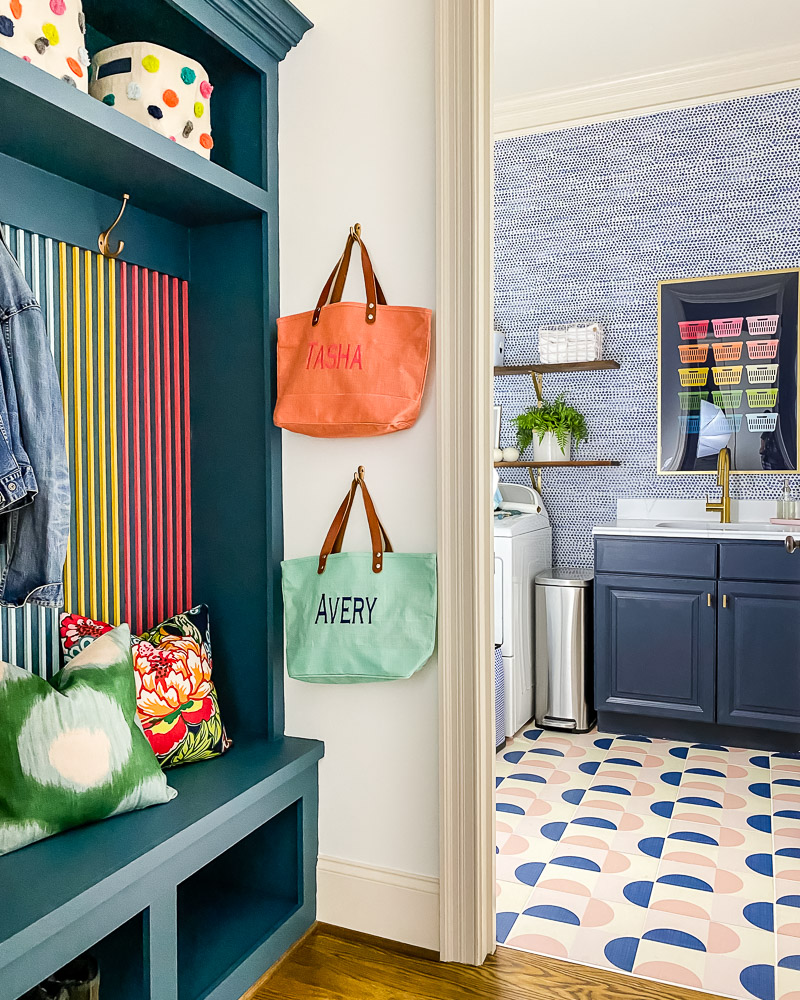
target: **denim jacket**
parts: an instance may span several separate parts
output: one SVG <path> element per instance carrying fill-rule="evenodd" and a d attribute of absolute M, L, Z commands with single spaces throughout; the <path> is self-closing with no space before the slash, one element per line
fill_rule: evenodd
<path fill-rule="evenodd" d="M 49 607 L 63 606 L 63 573 L 70 523 L 70 483 L 65 446 L 64 419 L 58 376 L 49 347 L 42 312 L 8 247 L 0 237 L 0 438 L 0 514 L 5 521 L 7 558 L 0 580 L 0 604 L 17 608 L 27 602 Z"/>

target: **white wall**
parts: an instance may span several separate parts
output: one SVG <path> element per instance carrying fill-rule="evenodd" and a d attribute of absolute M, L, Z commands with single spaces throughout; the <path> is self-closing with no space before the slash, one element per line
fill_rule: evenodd
<path fill-rule="evenodd" d="M 311 309 L 342 248 L 350 225 L 358 220 L 388 302 L 433 307 L 435 286 L 434 151 L 434 4 L 429 0 L 300 0 L 300 6 L 315 25 L 280 70 L 280 173 L 281 310 L 284 315 Z M 435 659 L 408 681 L 356 686 L 312 686 L 286 678 L 286 733 L 324 739 L 327 750 L 320 771 L 320 919 L 434 948 L 438 939 L 438 761 L 437 678 Z M 379 438 L 324 440 L 283 432 L 283 476 L 286 558 L 317 553 L 357 465 L 363 464 L 375 504 L 397 551 L 436 550 L 435 497 L 436 426 L 432 368 L 420 418 L 411 430 Z M 366 520 L 359 506 L 353 516 L 344 548 L 369 548 Z M 364 301 L 359 258 L 354 254 L 345 299 Z"/>

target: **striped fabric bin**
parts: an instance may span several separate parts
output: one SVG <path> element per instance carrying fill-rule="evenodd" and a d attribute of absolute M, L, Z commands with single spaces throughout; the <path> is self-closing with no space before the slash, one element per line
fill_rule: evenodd
<path fill-rule="evenodd" d="M 496 645 L 495 650 L 494 679 L 495 683 L 495 750 L 498 751 L 505 746 L 506 735 L 505 730 L 504 670 L 502 651 L 502 646 Z"/>

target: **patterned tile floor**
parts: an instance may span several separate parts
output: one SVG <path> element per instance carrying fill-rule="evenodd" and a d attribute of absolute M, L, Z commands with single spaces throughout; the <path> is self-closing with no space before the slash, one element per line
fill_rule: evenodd
<path fill-rule="evenodd" d="M 702 744 L 692 745 L 633 737 L 553 734 L 534 729 L 522 731 L 497 757 L 497 941 L 519 949 L 747 1000 L 800 1000 L 800 755 L 774 754 Z"/>

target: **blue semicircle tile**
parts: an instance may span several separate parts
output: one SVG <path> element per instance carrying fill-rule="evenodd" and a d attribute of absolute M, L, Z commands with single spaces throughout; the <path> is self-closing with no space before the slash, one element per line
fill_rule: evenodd
<path fill-rule="evenodd" d="M 800 848 L 782 848 L 775 852 L 776 856 L 783 857 L 793 858 L 795 859 L 800 858 Z"/>
<path fill-rule="evenodd" d="M 634 966 L 639 939 L 635 937 L 624 937 L 611 940 L 604 946 L 604 955 L 613 966 L 627 972 L 631 972 Z"/>
<path fill-rule="evenodd" d="M 796 779 L 785 778 L 773 779 L 773 785 L 782 785 L 794 787 L 800 787 L 800 780 Z"/>
<path fill-rule="evenodd" d="M 792 906 L 790 907 L 800 908 L 800 895 L 786 895 L 777 899 L 777 903 L 781 905 Z"/>
<path fill-rule="evenodd" d="M 643 839 L 638 842 L 638 848 L 644 854 L 654 858 L 660 858 L 664 844 L 664 837 L 649 837 Z"/>
<path fill-rule="evenodd" d="M 666 772 L 660 775 L 660 780 L 665 783 L 675 786 L 679 785 L 681 781 L 681 772 Z"/>
<path fill-rule="evenodd" d="M 749 966 L 743 969 L 739 977 L 741 985 L 754 997 L 758 1000 L 774 1000 L 775 994 L 775 981 L 774 966 L 762 964 Z"/>
<path fill-rule="evenodd" d="M 772 855 L 763 853 L 759 853 L 747 856 L 746 861 L 747 867 L 759 874 L 772 877 L 773 872 Z"/>
<path fill-rule="evenodd" d="M 525 755 L 525 751 L 509 751 L 503 755 L 503 759 L 510 763 L 518 763 Z"/>
<path fill-rule="evenodd" d="M 508 935 L 519 915 L 513 912 L 498 912 L 496 915 L 496 930 L 498 943 L 504 943 Z"/>
<path fill-rule="evenodd" d="M 800 811 L 794 810 L 780 810 L 773 813 L 775 818 L 785 819 L 800 820 Z"/>
<path fill-rule="evenodd" d="M 540 829 L 541 834 L 548 839 L 552 841 L 559 841 L 567 827 L 567 823 L 563 821 L 553 822 L 545 823 Z"/>
<path fill-rule="evenodd" d="M 641 768 L 643 763 L 630 758 L 620 757 L 607 757 L 605 763 L 608 764 L 617 764 Z"/>
<path fill-rule="evenodd" d="M 774 927 L 773 904 L 769 902 L 754 902 L 746 904 L 743 908 L 743 914 L 750 924 L 773 933 Z"/>
<path fill-rule="evenodd" d="M 791 955 L 783 957 L 778 963 L 778 967 L 800 971 L 800 955 Z"/>
<path fill-rule="evenodd" d="M 544 862 L 528 862 L 517 867 L 514 874 L 516 879 L 526 885 L 535 886 L 545 867 Z"/>
<path fill-rule="evenodd" d="M 710 750 L 719 752 L 728 753 L 729 749 L 721 745 L 706 743 L 698 743 L 693 745 L 692 744 L 692 749 Z"/>
<path fill-rule="evenodd" d="M 669 750 L 670 755 L 680 759 L 686 759 L 688 754 L 688 747 L 681 746 L 677 747 L 674 747 Z"/>
<path fill-rule="evenodd" d="M 693 831 L 678 831 L 669 834 L 667 839 L 683 841 L 693 843 L 705 844 L 713 846 L 719 846 L 717 840 L 706 834 L 697 833 Z"/>
<path fill-rule="evenodd" d="M 674 803 L 667 801 L 658 801 L 650 805 L 650 811 L 659 816 L 666 818 L 671 818 L 674 808 Z"/>
<path fill-rule="evenodd" d="M 585 794 L 585 789 L 572 788 L 574 789 L 569 789 L 562 794 L 562 799 L 570 804 L 577 805 L 580 803 Z"/>
<path fill-rule="evenodd" d="M 601 738 L 593 741 L 593 745 L 598 748 L 606 750 L 610 748 L 613 742 L 613 738 Z"/>
<path fill-rule="evenodd" d="M 759 797 L 764 798 L 770 798 L 770 787 L 769 783 L 759 782 L 758 783 L 754 783 L 748 786 L 750 792 Z"/>
<path fill-rule="evenodd" d="M 686 768 L 685 773 L 719 777 L 725 777 L 723 772 L 715 769 L 702 767 L 695 767 L 691 768 Z"/>
<path fill-rule="evenodd" d="M 595 774 L 600 765 L 600 761 L 587 761 L 579 764 L 579 770 L 584 773 L 591 775 Z"/>
<path fill-rule="evenodd" d="M 596 792 L 601 792 L 620 795 L 630 796 L 631 794 L 630 790 L 624 788 L 616 785 L 607 785 L 602 784 L 598 785 L 593 785 L 590 790 Z"/>
<path fill-rule="evenodd" d="M 653 881 L 642 881 L 627 883 L 623 889 L 623 894 L 628 901 L 636 905 L 644 908 L 648 907 L 653 887 Z"/>
<path fill-rule="evenodd" d="M 496 804 L 496 811 L 520 815 L 525 815 L 525 812 L 523 808 L 515 804 L 501 802 Z"/>
<path fill-rule="evenodd" d="M 527 740 L 533 741 L 539 738 L 542 734 L 544 730 L 538 729 L 532 729 L 524 732 L 523 735 Z"/>
<path fill-rule="evenodd" d="M 678 802 L 689 805 L 695 805 L 710 808 L 722 808 L 720 803 L 708 798 L 700 796 L 682 796 L 684 797 L 679 797 Z"/>
<path fill-rule="evenodd" d="M 602 829 L 618 830 L 617 825 L 608 819 L 591 816 L 574 818 L 571 822 L 575 825 L 581 825 L 594 827 Z"/>
<path fill-rule="evenodd" d="M 769 757 L 765 755 L 757 755 L 749 758 L 749 762 L 752 766 L 767 769 L 770 767 L 769 761 Z"/>
<path fill-rule="evenodd" d="M 546 783 L 546 778 L 540 775 L 527 773 L 515 773 L 507 777 L 509 777 L 518 780 L 541 783 Z"/>
<path fill-rule="evenodd" d="M 772 826 L 772 821 L 769 815 L 758 814 L 747 818 L 747 824 L 752 828 L 762 832 L 771 832 Z"/>
<path fill-rule="evenodd" d="M 690 876 L 682 874 L 673 874 L 659 877 L 657 880 L 659 884 L 671 885 L 679 887 L 695 889 L 708 892 L 713 892 L 712 886 L 706 881 Z"/>
<path fill-rule="evenodd" d="M 671 945 L 697 951 L 706 951 L 706 948 L 702 941 L 693 935 L 687 932 L 671 928 L 655 928 L 647 931 L 643 936 L 642 940 Z"/>
<path fill-rule="evenodd" d="M 532 755 L 542 755 L 560 757 L 564 757 L 565 755 L 563 751 L 548 747 L 535 747 L 527 751 L 527 754 Z"/>
<path fill-rule="evenodd" d="M 772 758 L 797 760 L 800 759 L 800 752 L 776 752 L 771 754 Z"/>
<path fill-rule="evenodd" d="M 582 870 L 597 872 L 602 871 L 598 863 L 586 858 L 577 856 L 563 855 L 565 856 L 551 858 L 549 863 Z"/>
<path fill-rule="evenodd" d="M 496 776 L 496 788 L 499 787 L 504 780 L 504 776 Z"/>
<path fill-rule="evenodd" d="M 580 925 L 580 921 L 577 915 L 572 911 L 560 906 L 542 904 L 531 907 L 523 911 L 526 916 L 536 917 L 573 925 Z"/>

